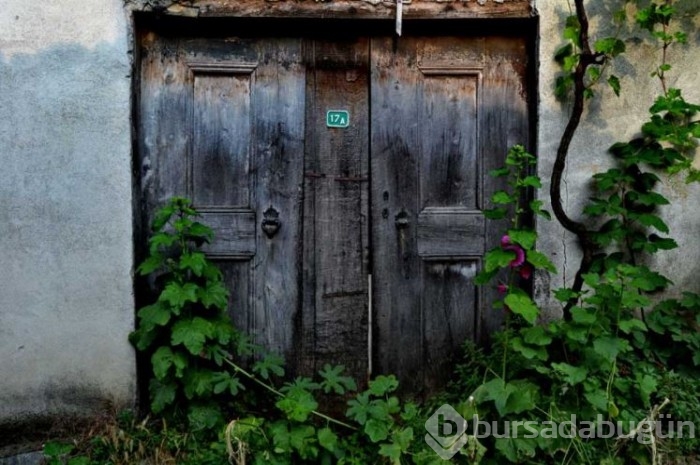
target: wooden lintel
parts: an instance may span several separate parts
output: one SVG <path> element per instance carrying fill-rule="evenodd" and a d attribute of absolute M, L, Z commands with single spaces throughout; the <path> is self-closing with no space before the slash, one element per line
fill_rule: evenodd
<path fill-rule="evenodd" d="M 327 1 L 305 0 L 194 0 L 185 8 L 177 4 L 167 9 L 166 12 L 175 16 L 226 17 L 309 18 L 372 19 L 385 19 L 394 18 L 396 2 L 380 0 L 335 0 Z M 532 0 L 404 0 L 403 15 L 404 19 L 435 19 L 484 18 L 488 19 L 507 18 L 529 18 L 535 14 Z"/>

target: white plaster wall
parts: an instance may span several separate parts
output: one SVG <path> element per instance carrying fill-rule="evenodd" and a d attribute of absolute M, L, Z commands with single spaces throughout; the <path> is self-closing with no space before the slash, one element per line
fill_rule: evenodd
<path fill-rule="evenodd" d="M 53 0 L 47 1 L 1 0 L 0 19 L 0 426 L 38 417 L 91 413 L 105 402 L 132 404 L 135 396 L 135 360 L 127 336 L 134 324 L 132 285 L 132 227 L 130 131 L 130 66 L 127 35 L 127 18 L 121 0 Z"/>
<path fill-rule="evenodd" d="M 648 118 L 648 109 L 662 89 L 657 79 L 649 76 L 660 60 L 660 51 L 646 32 L 633 28 L 622 32 L 626 38 L 627 52 L 616 61 L 612 72 L 621 78 L 622 90 L 619 98 L 604 84 L 598 88 L 598 95 L 584 114 L 581 124 L 572 144 L 563 183 L 564 206 L 570 217 L 578 220 L 584 217 L 580 214 L 590 193 L 588 188 L 592 174 L 606 170 L 611 159 L 606 150 L 616 141 L 626 141 L 638 134 L 642 123 Z M 553 93 L 555 79 L 560 69 L 552 57 L 562 44 L 561 33 L 563 21 L 570 11 L 567 0 L 538 0 L 537 5 L 540 16 L 538 147 L 540 175 L 543 179 L 542 200 L 549 201 L 549 178 L 559 142 L 570 113 L 570 106 L 558 102 Z M 697 239 L 700 235 L 700 184 L 686 185 L 681 177 L 670 178 L 661 174 L 662 182 L 657 188 L 671 201 L 672 205 L 661 207 L 661 215 L 671 229 L 670 236 L 676 239 L 680 247 L 672 251 L 661 251 L 650 264 L 676 282 L 671 292 L 700 291 L 700 249 Z M 539 221 L 538 226 L 540 237 L 538 247 L 549 254 L 561 272 L 550 279 L 538 275 L 538 298 L 554 315 L 561 306 L 550 298 L 550 291 L 572 283 L 581 259 L 575 236 L 567 232 L 554 221 Z M 681 17 L 689 37 L 688 47 L 674 48 L 668 59 L 674 68 L 669 74 L 668 85 L 682 89 L 687 101 L 700 102 L 700 88 L 697 84 L 697 76 L 700 71 L 700 0 L 688 1 Z M 591 31 L 605 31 L 603 35 L 592 35 L 591 40 L 613 34 L 609 29 L 611 5 L 619 3 L 602 0 L 587 2 L 592 23 Z"/>

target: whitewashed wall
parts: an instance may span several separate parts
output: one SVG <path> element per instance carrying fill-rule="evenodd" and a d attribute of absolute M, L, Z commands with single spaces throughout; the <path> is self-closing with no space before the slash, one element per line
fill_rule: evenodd
<path fill-rule="evenodd" d="M 626 38 L 627 52 L 616 60 L 612 72 L 621 78 L 622 92 L 618 98 L 607 85 L 600 86 L 598 95 L 590 104 L 572 144 L 562 190 L 565 208 L 571 217 L 578 220 L 584 218 L 581 213 L 590 192 L 590 175 L 607 170 L 611 159 L 606 150 L 615 142 L 628 140 L 638 134 L 641 126 L 649 116 L 648 109 L 662 90 L 658 80 L 649 76 L 661 58 L 661 52 L 647 33 L 633 27 L 622 31 L 621 38 Z M 561 33 L 565 16 L 571 13 L 566 0 L 539 0 L 536 5 L 540 14 L 538 143 L 539 173 L 543 180 L 542 199 L 548 202 L 549 178 L 559 142 L 570 113 L 570 106 L 557 101 L 554 95 L 554 82 L 560 67 L 552 58 L 562 44 Z M 685 290 L 700 291 L 700 247 L 697 242 L 700 235 L 700 184 L 686 185 L 682 176 L 670 177 L 662 175 L 659 189 L 673 204 L 661 208 L 661 215 L 669 226 L 680 247 L 672 251 L 661 251 L 651 264 L 675 282 L 672 292 L 679 293 Z M 549 254 L 561 272 L 551 278 L 538 276 L 538 298 L 553 314 L 562 307 L 550 297 L 549 291 L 572 283 L 580 262 L 580 255 L 575 236 L 567 232 L 555 222 L 540 221 L 538 225 L 540 237 L 538 247 Z M 674 66 L 668 77 L 668 86 L 682 88 L 687 100 L 700 103 L 700 88 L 697 84 L 697 75 L 700 69 L 700 1 L 689 1 L 679 17 L 689 36 L 688 47 L 673 48 L 668 60 Z M 610 7 L 620 2 L 588 1 L 592 33 L 591 44 L 598 38 L 612 35 Z M 700 156 L 695 164 L 700 168 Z"/>
<path fill-rule="evenodd" d="M 135 356 L 126 338 L 134 323 L 132 287 L 132 214 L 130 134 L 130 60 L 127 47 L 127 17 L 121 0 L 55 0 L 47 1 L 3 0 L 0 9 L 0 416 L 0 431 L 11 432 L 26 421 L 91 412 L 106 402 L 131 404 L 135 395 Z"/>

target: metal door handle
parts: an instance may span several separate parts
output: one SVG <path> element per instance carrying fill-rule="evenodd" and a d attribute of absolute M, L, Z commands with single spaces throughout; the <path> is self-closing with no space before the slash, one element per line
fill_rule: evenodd
<path fill-rule="evenodd" d="M 270 206 L 263 214 L 263 217 L 261 225 L 262 230 L 266 234 L 268 238 L 272 238 L 276 235 L 282 224 L 279 218 L 279 213 L 274 207 Z"/>
<path fill-rule="evenodd" d="M 410 222 L 408 213 L 403 209 L 398 213 L 396 214 L 395 219 L 395 225 L 397 229 L 403 229 L 408 227 Z"/>

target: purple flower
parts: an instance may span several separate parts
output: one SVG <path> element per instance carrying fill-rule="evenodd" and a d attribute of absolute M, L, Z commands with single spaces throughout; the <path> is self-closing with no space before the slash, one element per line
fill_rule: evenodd
<path fill-rule="evenodd" d="M 499 283 L 497 287 L 497 291 L 502 295 L 507 293 L 508 291 L 508 287 L 506 284 L 502 283 Z"/>
<path fill-rule="evenodd" d="M 508 264 L 512 268 L 516 268 L 522 266 L 525 262 L 525 254 L 524 250 L 520 247 L 516 245 L 512 245 L 504 248 L 506 250 L 510 250 L 516 252 L 516 258 Z"/>

